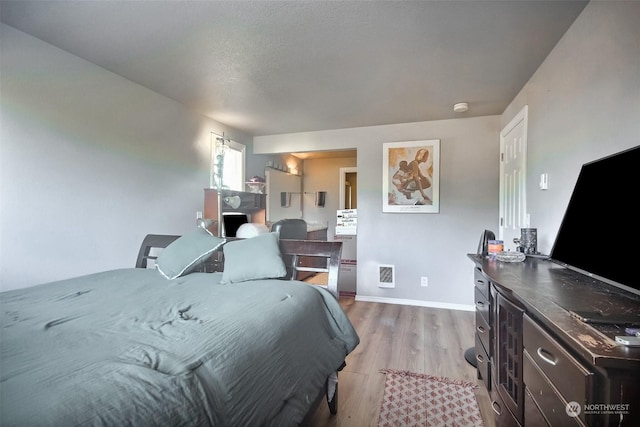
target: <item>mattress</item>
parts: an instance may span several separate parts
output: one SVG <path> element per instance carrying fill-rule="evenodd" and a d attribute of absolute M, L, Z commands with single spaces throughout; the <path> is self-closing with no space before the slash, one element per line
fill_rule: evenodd
<path fill-rule="evenodd" d="M 358 336 L 334 297 L 324 289 L 296 281 L 263 280 L 224 285 L 219 284 L 221 273 L 195 273 L 173 280 L 166 280 L 154 269 L 120 269 L 8 292 L 0 293 L 2 321 L 0 372 L 0 424 L 4 426 L 120 425 L 143 426 L 244 426 L 255 425 L 278 426 L 297 425 L 309 410 L 328 376 L 337 369 L 359 342 Z"/>

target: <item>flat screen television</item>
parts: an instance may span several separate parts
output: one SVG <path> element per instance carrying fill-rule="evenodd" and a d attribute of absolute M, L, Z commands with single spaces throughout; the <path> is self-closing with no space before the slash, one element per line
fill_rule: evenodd
<path fill-rule="evenodd" d="M 640 208 L 640 146 L 639 146 L 583 165 L 562 221 L 550 255 L 551 260 L 564 266 L 634 293 L 640 295 Z"/>

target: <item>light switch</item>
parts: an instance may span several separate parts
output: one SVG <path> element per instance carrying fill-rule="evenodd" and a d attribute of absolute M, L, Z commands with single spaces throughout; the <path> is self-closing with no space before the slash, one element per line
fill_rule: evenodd
<path fill-rule="evenodd" d="M 548 173 L 543 173 L 540 175 L 539 188 L 542 190 L 547 190 L 548 188 Z"/>

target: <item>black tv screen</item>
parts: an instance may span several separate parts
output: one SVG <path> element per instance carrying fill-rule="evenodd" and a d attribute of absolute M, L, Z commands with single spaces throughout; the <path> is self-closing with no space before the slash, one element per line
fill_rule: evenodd
<path fill-rule="evenodd" d="M 225 232 L 225 237 L 236 237 L 237 231 L 242 224 L 248 223 L 248 218 L 246 214 L 239 214 L 234 213 L 230 214 L 223 214 L 223 224 Z"/>
<path fill-rule="evenodd" d="M 640 248 L 640 211 L 637 207 L 640 203 L 640 146 L 621 152 L 583 165 L 565 213 L 550 255 L 552 260 L 573 269 L 592 276 L 640 295 L 640 269 L 636 266 L 637 258 Z"/>

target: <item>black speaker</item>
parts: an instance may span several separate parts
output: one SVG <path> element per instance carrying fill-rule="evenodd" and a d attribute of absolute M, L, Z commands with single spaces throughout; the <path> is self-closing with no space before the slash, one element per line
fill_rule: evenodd
<path fill-rule="evenodd" d="M 488 230 L 484 230 L 480 238 L 479 244 L 478 245 L 477 254 L 485 256 L 488 255 L 488 244 L 489 240 L 495 240 L 495 235 L 492 231 Z"/>

